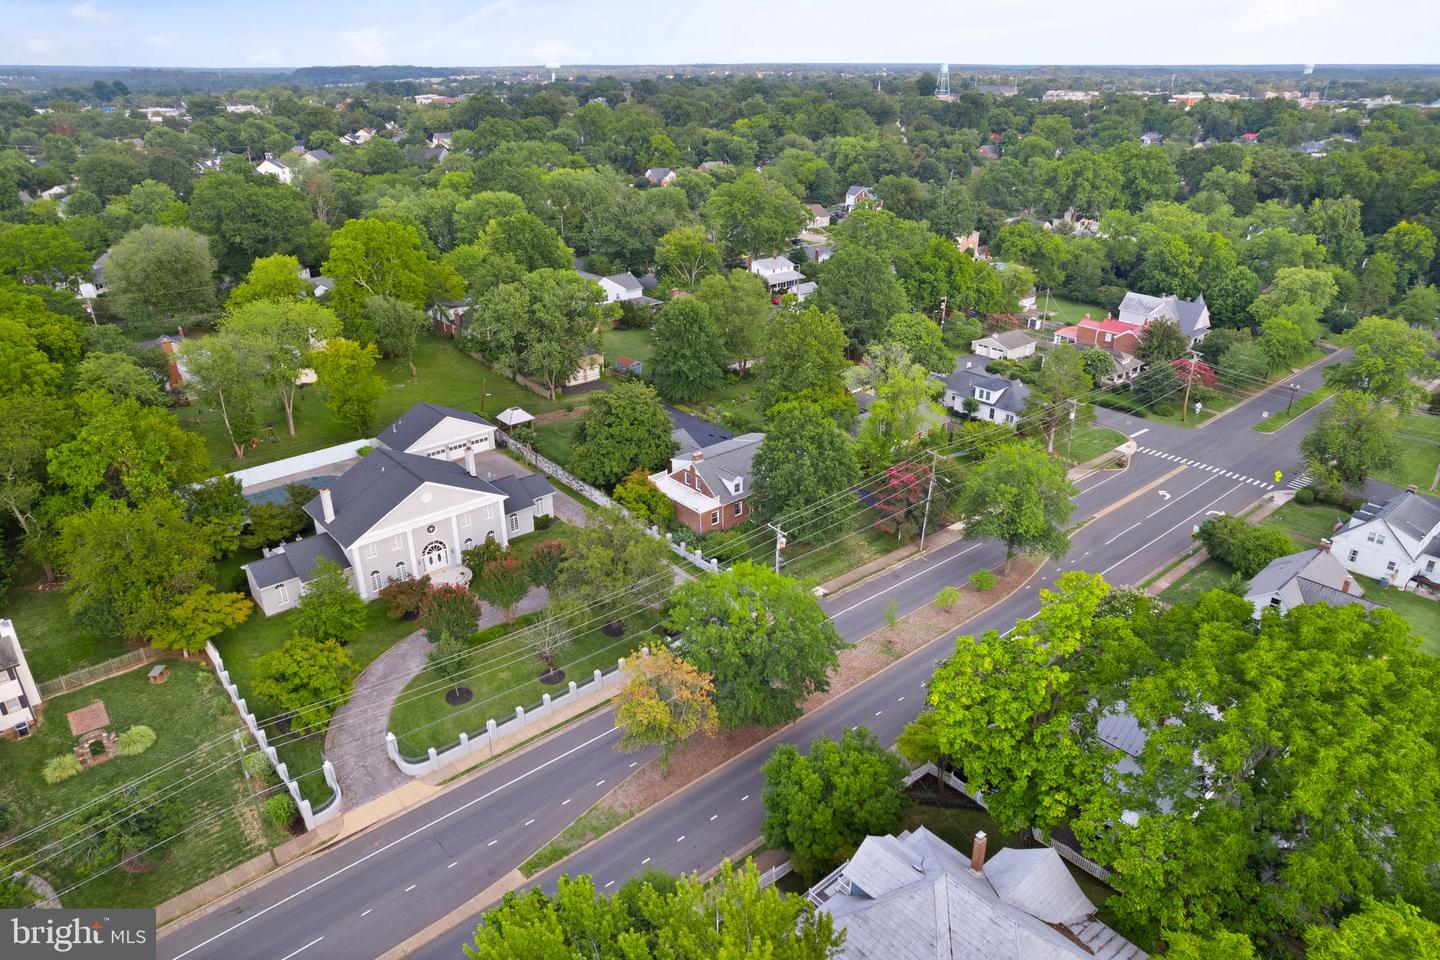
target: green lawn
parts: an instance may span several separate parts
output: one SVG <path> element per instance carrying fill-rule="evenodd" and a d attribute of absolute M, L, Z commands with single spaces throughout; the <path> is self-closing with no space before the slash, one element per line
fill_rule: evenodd
<path fill-rule="evenodd" d="M 171 675 L 164 684 L 148 684 L 146 666 L 45 702 L 42 722 L 31 737 L 21 741 L 0 741 L 0 797 L 14 801 L 23 818 L 19 830 L 35 829 L 103 792 L 159 770 L 169 762 L 198 750 L 197 756 L 154 776 L 155 787 L 177 789 L 181 781 L 204 770 L 207 775 L 194 777 L 179 795 L 193 830 L 158 849 L 148 868 L 135 872 L 117 869 L 97 876 L 62 897 L 66 907 L 151 907 L 266 850 L 286 838 L 258 817 L 260 803 L 243 777 L 232 732 L 244 729 L 232 705 L 210 673 L 193 662 L 167 661 Z M 149 725 L 159 737 L 154 746 L 139 756 L 113 758 L 59 784 L 47 785 L 40 774 L 45 761 L 70 751 L 75 744 L 65 714 L 98 699 L 103 702 L 115 734 L 135 724 Z M 62 892 L 84 878 L 58 858 L 39 865 L 35 870 Z M 74 832 L 62 826 L 40 829 L 34 837 L 5 848 L 7 861 Z M 209 677 L 208 687 L 202 687 L 201 677 Z"/>
<path fill-rule="evenodd" d="M 1429 492 L 1436 477 L 1437 468 L 1440 464 L 1440 417 L 1418 413 L 1400 414 L 1398 426 L 1400 458 L 1395 468 L 1377 475 L 1377 479 L 1402 488 L 1414 483 L 1421 492 Z"/>
<path fill-rule="evenodd" d="M 737 377 L 732 373 L 725 384 L 706 393 L 699 402 L 691 404 L 677 404 L 678 408 L 736 432 L 745 432 L 751 429 L 761 429 L 764 420 L 758 397 L 758 379 L 753 373 L 743 378 Z"/>
<path fill-rule="evenodd" d="M 1332 537 L 1335 520 L 1348 519 L 1348 514 L 1338 507 L 1322 504 L 1302 505 L 1292 501 L 1283 505 L 1259 522 L 1263 526 L 1271 526 L 1282 530 L 1294 538 L 1299 545 L 1306 548 L 1315 546 L 1320 540 Z"/>
<path fill-rule="evenodd" d="M 412 380 L 407 364 L 383 359 L 377 368 L 388 387 L 378 402 L 375 430 L 397 418 L 416 402 L 426 401 L 467 410 L 494 414 L 510 406 L 520 406 L 533 413 L 547 412 L 561 406 L 502 376 L 464 353 L 449 338 L 424 337 L 417 350 L 415 363 L 420 376 Z M 266 442 L 248 452 L 243 463 L 234 460 L 218 411 L 197 404 L 177 411 L 181 424 L 204 435 L 212 464 L 227 471 L 277 460 L 355 439 L 355 435 L 335 424 L 326 406 L 323 389 L 307 388 L 296 399 L 296 438 L 286 436 L 284 413 L 277 398 L 267 409 L 264 420 L 274 428 L 276 442 Z"/>
<path fill-rule="evenodd" d="M 607 368 L 613 364 L 617 356 L 624 355 L 642 362 L 642 374 L 649 374 L 654 355 L 654 340 L 651 330 L 641 328 L 637 329 L 614 330 L 606 331 L 603 336 L 602 348 Z"/>
<path fill-rule="evenodd" d="M 1023 838 L 1017 833 L 1001 831 L 986 811 L 977 807 L 940 805 L 924 802 L 912 802 L 907 807 L 895 833 L 923 826 L 960 852 L 962 856 L 969 857 L 977 831 L 983 831 L 987 834 L 986 860 L 990 859 L 1003 848 L 1024 848 Z M 1115 893 L 1113 889 L 1089 874 L 1066 863 L 1067 867 L 1085 895 L 1098 906 Z M 949 803 L 957 799 L 954 791 L 947 787 Z"/>
<path fill-rule="evenodd" d="M 1064 325 L 1077 324 L 1087 314 L 1097 321 L 1101 319 L 1108 313 L 1103 307 L 1093 304 L 1088 304 L 1059 297 L 1051 292 L 1048 305 L 1050 315 L 1049 320 Z M 1044 289 L 1037 292 L 1036 307 L 1042 311 L 1046 310 L 1046 295 Z"/>
<path fill-rule="evenodd" d="M 1125 441 L 1125 435 L 1113 429 L 1090 424 L 1078 429 L 1064 451 L 1072 463 L 1084 463 L 1114 449 Z M 1060 446 L 1057 440 L 1057 453 Z"/>
<path fill-rule="evenodd" d="M 794 542 L 783 551 L 783 571 L 790 576 L 812 585 L 818 585 L 900 548 L 903 544 L 892 535 L 876 530 L 873 525 L 879 514 L 871 510 L 864 510 L 853 516 L 859 508 L 858 504 L 845 504 L 835 512 L 847 518 L 829 529 L 824 529 L 831 518 L 819 522 L 816 529 L 828 540 L 817 546 Z"/>
<path fill-rule="evenodd" d="M 1324 401 L 1331 395 L 1330 387 L 1321 387 L 1303 395 L 1289 404 L 1289 411 L 1279 410 L 1253 426 L 1253 430 L 1263 433 L 1272 433 L 1277 431 Z"/>
<path fill-rule="evenodd" d="M 1415 593 L 1402 591 L 1395 588 L 1381 588 L 1377 581 L 1364 577 L 1356 576 L 1365 590 L 1365 598 L 1384 605 L 1404 619 L 1421 642 L 1421 648 L 1433 656 L 1440 656 L 1440 603 Z"/>
<path fill-rule="evenodd" d="M 81 628 L 71 622 L 65 594 L 58 587 L 44 588 L 37 582 L 16 585 L 0 602 L 0 617 L 13 621 L 36 682 L 41 683 L 89 665 L 101 662 L 124 653 L 129 647 L 120 641 L 108 639 L 96 631 Z"/>
<path fill-rule="evenodd" d="M 294 610 L 266 618 L 256 612 L 243 624 L 217 637 L 215 644 L 233 681 L 258 719 L 263 722 L 277 711 L 252 697 L 250 692 L 255 676 L 255 661 L 259 656 L 282 647 L 294 634 Z M 331 796 L 331 790 L 319 771 L 323 754 L 324 730 L 299 738 L 280 733 L 271 726 L 265 725 L 274 742 L 279 739 L 277 750 L 292 776 L 298 780 L 303 794 L 317 808 Z M 385 603 L 376 601 L 367 605 L 367 622 L 363 634 L 346 648 L 358 669 L 362 670 L 378 656 L 417 628 L 413 621 L 389 619 L 384 612 Z"/>
<path fill-rule="evenodd" d="M 538 707 L 545 692 L 555 697 L 568 692 L 567 682 L 587 683 L 595 669 L 610 670 L 619 658 L 642 646 L 657 643 L 656 635 L 647 632 L 660 619 L 659 611 L 647 609 L 625 615 L 626 632 L 620 637 L 607 636 L 598 626 L 575 638 L 558 656 L 557 666 L 565 672 L 565 682 L 547 686 L 538 679 L 545 670 L 543 662 L 529 649 L 533 636 L 522 629 L 544 613 L 520 617 L 511 627 L 503 624 L 481 632 L 466 662 L 466 673 L 458 681 L 446 680 L 428 668 L 411 681 L 400 694 L 390 716 L 390 730 L 395 733 L 402 755 L 423 758 L 429 746 L 441 749 L 457 741 L 461 731 L 472 735 L 485 729 L 487 719 L 503 722 L 514 716 L 515 706 Z M 472 700 L 457 706 L 448 705 L 443 694 L 456 683 L 472 690 Z"/>
<path fill-rule="evenodd" d="M 1192 602 L 1202 594 L 1211 590 L 1221 588 L 1234 572 L 1228 565 L 1214 559 L 1206 559 L 1201 563 L 1162 591 L 1158 598 L 1168 604 Z"/>
<path fill-rule="evenodd" d="M 572 439 L 580 419 L 577 417 L 544 424 L 536 429 L 536 452 L 563 466 L 567 463 L 570 455 Z"/>

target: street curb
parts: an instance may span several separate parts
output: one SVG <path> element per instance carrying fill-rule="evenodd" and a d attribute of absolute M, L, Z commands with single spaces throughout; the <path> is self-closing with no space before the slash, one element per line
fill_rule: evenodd
<path fill-rule="evenodd" d="M 466 903 L 471 904 L 489 895 L 491 901 L 475 907 L 457 908 L 445 917 L 413 935 L 403 943 L 379 956 L 375 960 L 398 960 L 453 927 L 466 914 L 474 913 L 498 903 L 505 893 L 519 889 L 534 879 L 521 876 L 521 882 L 506 884 L 506 880 L 520 872 L 518 866 L 512 873 Z M 966 624 L 1014 596 L 1045 569 L 1043 562 L 1032 574 L 1003 596 L 998 596 L 993 604 L 948 628 L 849 688 L 845 693 L 851 693 L 885 674 L 896 666 L 925 651 L 935 643 L 962 629 Z M 630 819 L 616 828 L 621 828 L 646 816 L 665 804 L 675 800 L 691 789 L 723 773 L 726 769 L 783 736 L 798 720 L 781 728 L 710 770 L 678 791 L 643 809 L 635 812 Z M 607 836 L 608 832 L 581 846 L 544 869 L 543 874 L 563 865 Z M 812 716 L 841 701 L 838 696 L 825 702 L 799 719 Z M 726 857 L 731 858 L 763 842 L 763 838 L 754 838 Z M 718 863 L 701 874 L 702 879 L 712 876 L 719 867 Z M 880 628 L 861 638 L 866 638 L 880 632 Z M 595 805 L 605 801 L 603 796 Z"/>
<path fill-rule="evenodd" d="M 1222 419 L 1231 413 L 1289 379 L 1300 376 L 1315 367 L 1322 364 L 1339 352 L 1338 348 L 1330 352 L 1326 352 L 1318 359 L 1297 370 L 1293 370 L 1289 377 L 1280 380 L 1273 384 L 1267 384 L 1264 388 L 1191 429 L 1201 430 Z M 1276 432 L 1285 428 L 1281 427 Z"/>

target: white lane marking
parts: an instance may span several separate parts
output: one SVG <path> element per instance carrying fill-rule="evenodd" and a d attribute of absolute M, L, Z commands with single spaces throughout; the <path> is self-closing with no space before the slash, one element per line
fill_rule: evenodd
<path fill-rule="evenodd" d="M 676 842 L 678 843 L 683 841 L 686 837 L 686 835 L 681 835 L 681 836 L 677 838 Z"/>
<path fill-rule="evenodd" d="M 979 548 L 983 544 L 977 543 L 953 555 L 928 566 L 914 574 L 896 583 L 886 587 L 867 597 L 831 615 L 832 620 L 861 606 L 923 575 L 940 566 Z"/>
<path fill-rule="evenodd" d="M 905 698 L 903 695 L 899 697 L 898 698 L 897 702 L 903 702 Z"/>
<path fill-rule="evenodd" d="M 567 798 L 566 800 L 562 801 L 562 806 L 567 805 L 570 803 L 573 798 Z"/>
<path fill-rule="evenodd" d="M 597 787 L 601 786 L 607 781 L 603 779 L 602 779 L 595 783 L 596 788 Z"/>
<path fill-rule="evenodd" d="M 1126 471 L 1112 471 L 1109 476 L 1097 483 L 1080 491 L 1081 494 L 1089 493 L 1100 486 L 1105 484 L 1116 478 L 1126 475 Z"/>
<path fill-rule="evenodd" d="M 1184 500 L 1189 494 L 1194 492 L 1215 478 L 1211 476 L 1200 482 L 1177 498 L 1168 499 L 1165 505 L 1149 514 L 1144 519 L 1148 519 L 1168 508 L 1169 506 Z"/>
<path fill-rule="evenodd" d="M 406 888 L 403 892 L 407 893 L 415 889 L 417 885 L 416 884 L 412 884 Z"/>
<path fill-rule="evenodd" d="M 1144 521 L 1138 521 L 1136 522 L 1107 541 L 1103 545 L 1108 545 L 1123 536 L 1131 530 L 1140 525 Z"/>
<path fill-rule="evenodd" d="M 750 795 L 746 794 L 748 795 L 744 795 L 741 799 L 741 802 L 747 801 L 750 797 Z"/>
<path fill-rule="evenodd" d="M 630 770 L 631 769 L 638 765 L 638 761 L 633 761 L 629 766 Z"/>
<path fill-rule="evenodd" d="M 646 857 L 641 863 L 642 866 L 651 862 L 652 857 Z"/>
<path fill-rule="evenodd" d="M 367 909 L 360 914 L 361 919 L 362 918 L 368 915 L 373 912 L 373 908 L 369 908 L 371 909 Z"/>
<path fill-rule="evenodd" d="M 447 867 L 447 869 L 451 869 L 455 867 L 458 863 L 458 861 L 450 863 Z"/>
<path fill-rule="evenodd" d="M 490 840 L 487 844 L 487 846 L 492 846 L 498 843 L 498 838 Z"/>
<path fill-rule="evenodd" d="M 607 889 L 614 884 L 615 880 L 611 880 L 606 882 L 602 888 L 603 889 Z"/>
<path fill-rule="evenodd" d="M 528 826 L 532 825 L 535 821 L 535 819 L 531 818 L 533 819 L 527 820 L 523 825 L 528 827 Z"/>
<path fill-rule="evenodd" d="M 878 710 L 875 713 L 876 718 L 882 714 L 882 711 Z"/>
<path fill-rule="evenodd" d="M 426 830 L 488 799 L 498 793 L 561 761 L 601 740 L 619 731 L 613 726 L 604 732 L 542 763 L 481 795 L 380 847 L 266 907 L 256 911 L 243 919 L 176 956 L 173 960 L 180 960 L 229 933 L 335 878 L 376 856 L 412 838 Z"/>
<path fill-rule="evenodd" d="M 711 823 L 712 822 L 718 818 L 718 814 L 714 814 L 716 815 L 712 815 L 709 819 Z"/>
<path fill-rule="evenodd" d="M 1147 427 L 1129 435 L 1132 439 L 1142 435 L 1148 432 L 1150 428 Z"/>
<path fill-rule="evenodd" d="M 1167 535 L 1193 519 L 1234 491 L 1240 488 L 1241 484 L 1237 484 L 1198 510 L 1166 530 L 1152 540 L 1133 551 L 1125 557 L 1100 572 L 1102 576 L 1119 566 Z"/>
<path fill-rule="evenodd" d="M 280 960 L 289 960 L 310 947 L 324 939 L 323 935 L 310 942 L 282 958 Z"/>

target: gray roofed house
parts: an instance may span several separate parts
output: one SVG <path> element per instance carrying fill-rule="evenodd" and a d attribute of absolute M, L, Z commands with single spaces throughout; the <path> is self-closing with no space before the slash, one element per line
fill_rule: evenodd
<path fill-rule="evenodd" d="M 526 475 L 497 477 L 489 482 L 506 497 L 503 507 L 507 514 L 514 513 L 523 508 L 554 494 L 555 489 L 548 479 L 541 474 L 531 473 Z"/>
<path fill-rule="evenodd" d="M 1412 487 L 1382 504 L 1366 503 L 1333 538 L 1333 555 L 1347 570 L 1400 585 L 1417 578 L 1432 583 L 1440 581 L 1440 503 L 1421 495 Z"/>
<path fill-rule="evenodd" d="M 941 379 L 945 386 L 942 403 L 945 407 L 958 413 L 965 413 L 965 399 L 974 399 L 979 406 L 973 416 L 979 419 L 1015 425 L 1023 409 L 1030 389 L 1024 383 L 991 374 L 985 370 L 986 359 L 975 355 L 965 355 L 958 358 L 955 371 Z"/>
<path fill-rule="evenodd" d="M 1181 299 L 1173 295 L 1158 297 L 1130 291 L 1126 293 L 1117 310 L 1117 316 L 1120 321 L 1135 327 L 1142 327 L 1151 320 L 1165 318 L 1176 321 L 1192 345 L 1205 337 L 1210 330 L 1210 315 L 1202 294 L 1192 301 Z"/>
<path fill-rule="evenodd" d="M 1368 610 L 1381 606 L 1363 598 L 1364 590 L 1332 554 L 1330 543 L 1326 542 L 1320 547 L 1274 559 L 1250 580 L 1245 597 L 1254 606 L 1257 619 L 1267 609 L 1274 609 L 1283 614 L 1295 606 L 1313 603 L 1324 603 L 1331 606 L 1360 605 Z"/>
<path fill-rule="evenodd" d="M 675 171 L 670 168 L 657 167 L 647 169 L 644 174 L 645 179 L 653 186 L 664 186 L 673 182 L 676 176 Z"/>
<path fill-rule="evenodd" d="M 483 417 L 475 413 L 425 402 L 415 404 L 398 419 L 380 431 L 376 438 L 377 443 L 396 451 L 427 456 L 442 456 L 446 459 L 460 461 L 464 459 L 464 451 L 467 447 L 480 451 L 494 448 L 495 427 Z"/>
<path fill-rule="evenodd" d="M 846 933 L 840 956 L 846 960 L 1005 960 L 1144 960 L 1146 954 L 1094 917 L 1095 911 L 1054 848 L 1002 849 L 986 861 L 983 835 L 976 840 L 981 869 L 972 869 L 972 862 L 924 827 L 897 836 L 867 837 L 850 861 L 812 888 L 807 896 Z"/>
<path fill-rule="evenodd" d="M 842 206 L 847 213 L 854 210 L 861 202 L 868 202 L 879 208 L 880 202 L 872 188 L 860 185 L 852 185 L 847 189 Z"/>
<path fill-rule="evenodd" d="M 675 505 L 676 519 L 698 533 L 730 528 L 748 520 L 749 512 L 746 502 L 752 491 L 752 461 L 765 437 L 760 433 L 747 433 L 689 451 L 682 451 L 672 458 L 668 470 L 650 475 L 650 481 Z"/>
<path fill-rule="evenodd" d="M 343 550 L 329 535 L 316 534 L 265 550 L 264 558 L 247 565 L 247 571 L 253 585 L 260 588 L 271 587 L 283 582 L 297 579 L 307 583 L 317 560 L 323 557 L 348 571 L 351 565 Z"/>
<path fill-rule="evenodd" d="M 1037 341 L 1022 330 L 1008 330 L 986 336 L 971 342 L 972 351 L 979 356 L 995 359 L 1020 359 L 1034 354 L 1037 347 Z"/>
<path fill-rule="evenodd" d="M 333 159 L 333 154 L 322 148 L 314 148 L 303 154 L 302 159 L 311 164 L 318 164 Z"/>
<path fill-rule="evenodd" d="M 666 409 L 672 423 L 671 439 L 676 442 L 678 452 L 684 454 L 694 450 L 710 446 L 732 438 L 734 434 L 706 420 L 681 411 L 668 405 Z"/>

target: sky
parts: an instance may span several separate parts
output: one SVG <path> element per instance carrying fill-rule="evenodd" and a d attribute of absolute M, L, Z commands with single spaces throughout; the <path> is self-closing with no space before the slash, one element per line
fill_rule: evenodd
<path fill-rule="evenodd" d="M 340 64 L 457 66 L 795 62 L 1077 64 L 1430 63 L 1440 62 L 1440 3 L 1435 0 L 1119 0 L 929 0 L 688 0 L 408 0 L 0 0 L 0 63 L 185 67 L 290 67 Z"/>

